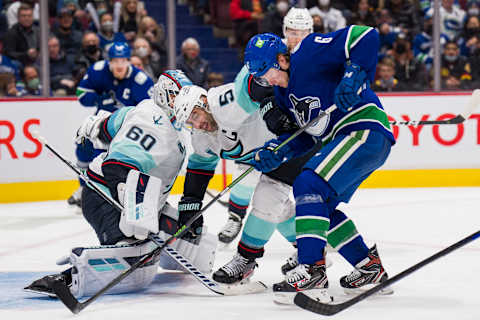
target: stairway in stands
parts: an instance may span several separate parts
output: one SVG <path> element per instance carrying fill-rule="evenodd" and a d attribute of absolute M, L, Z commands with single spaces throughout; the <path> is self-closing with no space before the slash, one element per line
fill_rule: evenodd
<path fill-rule="evenodd" d="M 210 72 L 217 72 L 223 74 L 225 83 L 232 82 L 242 66 L 238 58 L 238 50 L 229 48 L 227 39 L 223 38 L 215 38 L 213 35 L 213 28 L 209 25 L 203 23 L 203 17 L 190 15 L 188 6 L 176 4 L 176 50 L 178 56 L 180 53 L 180 45 L 186 38 L 191 37 L 195 38 L 199 42 L 201 49 L 200 56 L 210 62 Z M 165 28 L 167 24 L 166 11 L 166 0 L 144 0 L 145 5 L 149 15 L 153 17 L 158 23 L 163 24 Z"/>

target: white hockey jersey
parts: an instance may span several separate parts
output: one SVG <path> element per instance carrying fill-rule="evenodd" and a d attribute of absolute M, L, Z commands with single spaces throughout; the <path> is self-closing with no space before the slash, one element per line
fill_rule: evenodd
<path fill-rule="evenodd" d="M 265 142 L 275 137 L 267 128 L 258 111 L 244 108 L 238 103 L 234 83 L 230 83 L 209 90 L 207 99 L 210 110 L 218 126 L 218 131 L 211 133 L 194 129 L 192 131 L 192 143 L 194 154 L 189 157 L 188 167 L 194 169 L 201 169 L 210 170 L 214 169 L 219 158 L 234 160 L 239 157 L 258 147 L 262 146 Z"/>
<path fill-rule="evenodd" d="M 103 176 L 101 166 L 113 162 L 119 162 L 130 166 L 134 169 L 161 179 L 162 185 L 160 196 L 160 207 L 164 204 L 176 178 L 180 171 L 185 157 L 185 141 L 171 123 L 167 114 L 150 99 L 143 101 L 135 107 L 128 107 L 120 109 L 111 115 L 107 123 L 106 128 L 112 139 L 108 150 L 95 158 L 88 168 L 98 175 Z M 103 184 L 103 190 L 108 190 Z"/>

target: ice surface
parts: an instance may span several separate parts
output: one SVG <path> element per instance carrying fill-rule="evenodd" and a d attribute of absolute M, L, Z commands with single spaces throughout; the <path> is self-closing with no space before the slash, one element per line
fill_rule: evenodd
<path fill-rule="evenodd" d="M 369 245 L 376 243 L 387 272 L 393 275 L 480 229 L 480 188 L 434 188 L 428 189 L 360 189 L 348 205 L 341 206 L 353 220 Z M 0 205 L 0 319 L 50 319 L 72 319 L 73 315 L 57 300 L 23 292 L 22 288 L 33 280 L 47 274 L 63 270 L 54 263 L 61 256 L 67 254 L 72 247 L 97 244 L 94 233 L 84 219 L 67 206 L 65 201 Z M 209 291 L 188 274 L 172 272 L 165 273 L 160 270 L 153 284 L 146 290 L 139 293 L 103 297 L 74 317 L 78 319 L 201 319 L 263 319 L 304 320 L 326 318 L 303 310 L 295 306 L 279 306 L 273 303 L 271 292 L 261 294 L 230 297 L 219 297 Z M 394 285 L 395 295 L 372 297 L 333 317 L 335 319 L 384 319 L 393 320 L 420 319 L 451 320 L 480 319 L 480 276 L 480 241 L 477 240 L 405 278 Z M 260 266 L 253 279 L 261 280 L 269 286 L 281 280 L 280 266 L 293 251 L 292 247 L 276 232 L 266 247 L 265 257 L 258 261 Z M 330 253 L 334 265 L 327 270 L 333 294 L 342 295 L 337 279 L 351 271 L 351 267 L 337 253 Z M 226 209 L 216 203 L 204 215 L 210 231 L 216 233 L 226 221 Z M 229 250 L 217 252 L 216 268 L 231 258 L 235 245 L 231 245 Z M 170 202 L 175 203 L 179 197 L 173 196 Z"/>

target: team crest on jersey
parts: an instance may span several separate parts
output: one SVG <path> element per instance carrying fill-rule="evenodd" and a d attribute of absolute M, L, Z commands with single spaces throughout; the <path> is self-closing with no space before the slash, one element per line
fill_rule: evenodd
<path fill-rule="evenodd" d="M 294 114 L 298 124 L 302 127 L 306 125 L 313 119 L 311 119 L 314 109 L 321 109 L 321 103 L 318 97 L 313 97 L 309 96 L 300 98 L 298 98 L 293 94 L 289 94 L 289 99 L 294 109 Z M 322 135 L 326 128 L 328 124 L 329 120 L 329 115 L 321 119 L 310 126 L 306 131 L 311 134 L 318 136 Z"/>

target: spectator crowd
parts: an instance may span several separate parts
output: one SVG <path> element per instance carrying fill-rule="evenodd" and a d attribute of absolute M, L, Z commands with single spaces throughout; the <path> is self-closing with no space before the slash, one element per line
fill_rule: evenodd
<path fill-rule="evenodd" d="M 154 82 L 166 68 L 167 60 L 166 36 L 165 27 L 148 14 L 144 1 L 134 0 L 49 0 L 49 22 L 48 55 L 50 63 L 50 80 L 51 96 L 74 95 L 78 84 L 84 76 L 88 68 L 96 62 L 107 58 L 107 51 L 113 42 L 126 42 L 132 50 L 131 64 L 143 70 Z M 314 21 L 314 32 L 326 33 L 332 32 L 351 24 L 372 26 L 377 29 L 380 35 L 379 61 L 375 81 L 371 85 L 377 91 L 418 91 L 431 90 L 433 86 L 433 44 L 432 39 L 433 1 L 421 0 L 304 0 Z M 42 94 L 40 55 L 39 0 L 0 0 L 0 96 L 22 96 Z M 480 0 L 442 0 L 440 9 L 441 43 L 441 70 L 442 88 L 446 90 L 469 90 L 480 86 Z M 238 48 L 240 59 L 244 46 L 252 35 L 262 32 L 271 32 L 283 37 L 283 18 L 292 6 L 298 5 L 298 0 L 176 0 L 189 5 L 192 13 L 204 17 L 204 21 L 218 28 L 231 30 L 231 46 Z M 183 70 L 193 83 L 206 88 L 223 83 L 222 75 L 211 71 L 209 62 L 202 58 L 199 42 L 193 36 L 182 40 L 180 54 L 177 58 L 177 68 Z"/>

